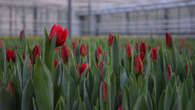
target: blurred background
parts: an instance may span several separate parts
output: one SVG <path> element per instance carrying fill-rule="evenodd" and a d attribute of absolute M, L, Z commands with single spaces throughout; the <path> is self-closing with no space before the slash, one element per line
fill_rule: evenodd
<path fill-rule="evenodd" d="M 181 36 L 191 36 L 195 35 L 195 0 L 0 0 L 0 36 L 18 36 L 21 30 L 25 30 L 25 34 L 28 36 L 43 36 L 44 24 L 49 30 L 53 24 L 59 24 L 63 26 L 68 28 L 69 32 L 69 36 L 73 37 L 84 36 L 100 36 L 105 35 L 109 33 L 119 33 L 124 36 L 137 36 L 160 35 L 164 35 L 165 32 L 169 32 L 174 35 Z"/>

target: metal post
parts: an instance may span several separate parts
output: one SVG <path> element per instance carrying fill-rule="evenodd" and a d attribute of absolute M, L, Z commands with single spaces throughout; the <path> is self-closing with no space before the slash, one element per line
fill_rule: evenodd
<path fill-rule="evenodd" d="M 71 37 L 72 29 L 71 31 L 72 21 L 72 0 L 68 0 L 68 13 L 67 18 L 68 16 L 67 20 L 68 18 L 68 33 L 69 37 Z"/>
<path fill-rule="evenodd" d="M 34 6 L 33 10 L 34 14 L 33 12 L 34 16 L 34 35 L 37 35 L 37 8 L 38 7 Z"/>
<path fill-rule="evenodd" d="M 88 34 L 91 35 L 91 0 L 88 0 Z"/>
<path fill-rule="evenodd" d="M 126 12 L 126 34 L 129 35 L 129 28 L 130 24 L 129 26 L 130 19 L 129 14 L 130 13 Z"/>
<path fill-rule="evenodd" d="M 25 33 L 26 24 L 24 23 L 26 23 L 25 20 L 25 15 L 26 17 L 25 12 L 25 8 L 23 4 L 22 13 L 23 11 L 23 17 L 22 15 L 23 21 L 22 20 L 23 25 L 23 29 Z"/>
<path fill-rule="evenodd" d="M 9 14 L 9 28 L 10 36 L 12 36 L 12 6 L 10 4 L 9 11 L 10 11 Z"/>

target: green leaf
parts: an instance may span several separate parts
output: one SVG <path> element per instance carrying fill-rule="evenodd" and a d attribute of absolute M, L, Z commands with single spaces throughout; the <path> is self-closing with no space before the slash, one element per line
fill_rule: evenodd
<path fill-rule="evenodd" d="M 39 57 L 37 59 L 37 64 L 35 65 L 35 69 L 33 70 L 35 70 L 33 74 L 33 83 L 35 94 L 36 101 L 39 109 L 42 110 L 53 110 L 54 106 L 54 101 L 53 103 L 54 97 L 53 85 L 49 70 L 47 68 L 43 63 L 43 61 L 42 63 Z"/>

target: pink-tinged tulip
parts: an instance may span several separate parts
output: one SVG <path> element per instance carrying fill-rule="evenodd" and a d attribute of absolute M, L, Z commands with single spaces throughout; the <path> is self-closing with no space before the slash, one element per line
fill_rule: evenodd
<path fill-rule="evenodd" d="M 140 52 L 143 52 L 145 56 L 146 50 L 146 46 L 145 42 L 141 42 L 140 45 Z"/>
<path fill-rule="evenodd" d="M 9 81 L 8 84 L 8 91 L 12 97 L 13 96 L 15 95 L 13 85 L 11 81 Z"/>
<path fill-rule="evenodd" d="M 24 36 L 24 30 L 21 30 L 19 34 L 20 41 L 21 40 L 22 40 Z"/>
<path fill-rule="evenodd" d="M 102 94 L 104 102 L 106 102 L 107 96 L 107 88 L 106 83 L 103 79 L 102 84 Z"/>
<path fill-rule="evenodd" d="M 75 51 L 76 45 L 76 41 L 73 41 L 72 44 L 72 46 L 73 56 Z"/>
<path fill-rule="evenodd" d="M 168 79 L 169 80 L 171 74 L 170 65 L 168 63 L 166 66 L 166 71 Z"/>
<path fill-rule="evenodd" d="M 171 35 L 167 32 L 166 33 L 166 46 L 168 47 L 172 47 L 172 39 Z"/>
<path fill-rule="evenodd" d="M 101 54 L 101 50 L 100 46 L 97 46 L 96 51 L 96 61 L 97 63 L 99 59 Z"/>
<path fill-rule="evenodd" d="M 120 105 L 117 110 L 122 110 L 122 105 Z"/>
<path fill-rule="evenodd" d="M 40 49 L 38 45 L 36 44 L 34 48 L 33 49 L 33 63 L 35 61 L 37 56 L 40 56 Z"/>
<path fill-rule="evenodd" d="M 140 55 L 141 60 L 143 61 L 145 56 L 145 53 L 143 52 L 141 52 Z"/>
<path fill-rule="evenodd" d="M 11 59 L 14 63 L 15 59 L 15 55 L 13 50 L 11 49 L 6 48 L 6 60 L 9 62 Z"/>
<path fill-rule="evenodd" d="M 99 65 L 99 72 L 101 78 L 103 74 L 103 72 L 104 62 L 102 60 Z"/>
<path fill-rule="evenodd" d="M 80 55 L 85 56 L 87 55 L 87 51 L 86 47 L 84 43 L 82 43 L 79 50 Z"/>
<path fill-rule="evenodd" d="M 111 32 L 108 37 L 108 45 L 111 46 L 113 42 L 114 38 L 114 36 Z"/>
<path fill-rule="evenodd" d="M 53 61 L 54 65 L 54 67 L 55 69 L 58 63 L 57 59 L 55 57 Z"/>
<path fill-rule="evenodd" d="M 67 46 L 65 45 L 64 44 L 61 48 L 61 56 L 63 60 L 63 62 L 64 60 L 66 64 L 67 63 L 69 58 L 69 50 Z"/>
<path fill-rule="evenodd" d="M 156 61 L 157 59 L 157 48 L 152 48 L 152 52 L 151 52 L 150 56 L 153 61 Z"/>
<path fill-rule="evenodd" d="M 143 64 L 139 54 L 138 53 L 135 57 L 134 62 L 134 71 L 137 73 L 142 73 L 143 71 Z"/>
<path fill-rule="evenodd" d="M 50 42 L 55 34 L 56 36 L 56 46 L 60 46 L 63 45 L 66 40 L 68 33 L 68 31 L 66 27 L 63 31 L 63 28 L 59 25 L 54 24 L 52 28 L 51 29 L 49 36 L 49 38 Z"/>
<path fill-rule="evenodd" d="M 130 43 L 128 42 L 126 45 L 126 54 L 128 58 L 131 58 L 132 52 Z"/>

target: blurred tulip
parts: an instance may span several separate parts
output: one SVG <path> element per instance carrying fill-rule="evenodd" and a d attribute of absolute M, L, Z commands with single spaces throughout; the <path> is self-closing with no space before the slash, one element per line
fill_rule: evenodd
<path fill-rule="evenodd" d="M 79 53 L 81 54 L 79 55 L 86 56 L 87 55 L 87 51 L 86 47 L 84 43 L 82 43 L 80 47 Z"/>
<path fill-rule="evenodd" d="M 134 62 L 134 69 L 136 73 L 142 73 L 143 71 L 143 64 L 139 54 L 138 53 L 135 57 Z"/>
<path fill-rule="evenodd" d="M 143 52 L 144 54 L 145 57 L 146 50 L 146 46 L 145 42 L 141 42 L 140 45 L 140 52 Z"/>
<path fill-rule="evenodd" d="M 156 61 L 157 59 L 157 48 L 152 48 L 152 52 L 151 52 L 150 56 L 153 61 Z"/>
<path fill-rule="evenodd" d="M 144 60 L 144 56 L 145 56 L 144 52 L 141 52 L 140 55 L 141 60 L 143 61 Z"/>
<path fill-rule="evenodd" d="M 33 63 L 35 61 L 37 56 L 40 56 L 40 49 L 38 45 L 36 44 L 34 48 L 33 49 Z"/>
<path fill-rule="evenodd" d="M 61 57 L 63 60 L 63 62 L 64 60 L 66 64 L 67 63 L 69 58 L 69 51 L 68 47 L 64 44 L 61 48 Z"/>
<path fill-rule="evenodd" d="M 166 46 L 168 47 L 172 47 L 172 39 L 171 35 L 167 32 L 166 33 Z"/>
<path fill-rule="evenodd" d="M 169 79 L 171 74 L 170 65 L 168 63 L 166 66 L 166 70 L 168 81 Z"/>
<path fill-rule="evenodd" d="M 104 62 L 102 60 L 99 65 L 99 72 L 101 78 L 103 74 L 103 72 Z"/>
<path fill-rule="evenodd" d="M 113 42 L 114 36 L 111 32 L 108 37 L 108 45 L 111 46 Z"/>
<path fill-rule="evenodd" d="M 128 42 L 126 45 L 126 54 L 128 58 L 131 58 L 132 52 L 130 43 Z"/>
<path fill-rule="evenodd" d="M 120 105 L 117 110 L 122 110 L 122 105 Z"/>
<path fill-rule="evenodd" d="M 55 57 L 53 61 L 54 65 L 54 67 L 55 69 L 58 63 L 57 59 Z"/>
<path fill-rule="evenodd" d="M 101 50 L 100 46 L 97 46 L 96 51 L 96 62 L 98 62 L 101 54 Z"/>
<path fill-rule="evenodd" d="M 20 41 L 21 40 L 22 40 L 24 36 L 24 30 L 21 30 L 19 34 Z"/>
<path fill-rule="evenodd" d="M 12 97 L 13 96 L 15 95 L 13 85 L 11 81 L 9 81 L 8 84 L 8 91 Z"/>
<path fill-rule="evenodd" d="M 14 63 L 15 59 L 15 55 L 13 50 L 11 49 L 6 48 L 6 60 L 9 62 L 11 59 Z"/>

